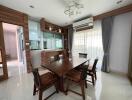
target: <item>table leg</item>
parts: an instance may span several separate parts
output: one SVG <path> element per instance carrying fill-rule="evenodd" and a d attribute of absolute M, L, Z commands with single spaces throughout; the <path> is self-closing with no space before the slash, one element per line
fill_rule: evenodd
<path fill-rule="evenodd" d="M 63 77 L 59 77 L 59 85 L 58 83 L 59 87 L 58 85 L 59 90 L 65 94 L 66 94 L 66 91 L 64 85 L 64 77 L 62 76 Z"/>

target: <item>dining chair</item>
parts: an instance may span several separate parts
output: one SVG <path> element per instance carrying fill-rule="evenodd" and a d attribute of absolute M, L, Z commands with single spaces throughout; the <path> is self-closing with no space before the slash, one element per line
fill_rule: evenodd
<path fill-rule="evenodd" d="M 47 99 L 53 95 L 53 94 L 58 93 L 57 84 L 57 76 L 51 72 L 48 72 L 40 76 L 38 70 L 38 68 L 37 68 L 33 69 L 32 73 L 33 71 L 34 80 L 34 84 L 33 95 L 36 95 L 36 92 L 39 92 L 39 100 L 42 100 L 42 96 L 43 92 L 49 88 L 54 85 L 56 90 L 54 90 L 56 91 L 52 93 L 52 94 L 45 98 L 46 99 Z"/>
<path fill-rule="evenodd" d="M 60 56 L 59 55 L 55 55 L 54 57 L 54 61 L 60 60 Z"/>
<path fill-rule="evenodd" d="M 81 72 L 74 69 L 73 69 L 66 74 L 67 84 L 66 90 L 66 94 L 68 94 L 68 91 L 70 91 L 81 96 L 82 96 L 83 100 L 85 100 L 85 82 L 87 75 L 87 66 L 83 67 L 83 68 Z M 79 93 L 70 89 L 69 88 L 70 84 L 68 83 L 71 81 L 78 84 L 81 88 L 82 93 Z"/>
<path fill-rule="evenodd" d="M 79 53 L 79 57 L 86 58 L 87 58 L 87 53 Z"/>
<path fill-rule="evenodd" d="M 93 65 L 88 67 L 87 71 L 87 75 L 91 76 L 92 81 L 88 80 L 85 81 L 92 82 L 93 85 L 95 85 L 95 81 L 97 78 L 96 71 L 96 67 L 98 60 L 98 59 L 97 57 L 94 61 Z M 87 85 L 86 83 L 86 87 L 87 89 Z"/>
<path fill-rule="evenodd" d="M 56 56 L 51 56 L 49 59 L 50 64 L 51 63 L 55 61 L 60 60 L 60 59 L 59 55 L 54 55 Z"/>
<path fill-rule="evenodd" d="M 79 53 L 79 57 L 82 58 L 87 58 L 87 53 Z M 81 71 L 83 66 L 82 65 L 77 67 L 74 69 Z M 87 65 L 88 67 L 89 63 L 89 59 L 87 62 L 86 61 L 84 65 Z"/>

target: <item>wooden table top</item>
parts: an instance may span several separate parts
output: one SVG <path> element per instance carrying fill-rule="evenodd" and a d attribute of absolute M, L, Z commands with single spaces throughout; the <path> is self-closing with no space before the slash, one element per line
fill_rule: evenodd
<path fill-rule="evenodd" d="M 55 73 L 59 76 L 62 77 L 64 75 L 70 70 L 83 64 L 89 60 L 86 58 L 82 58 L 75 56 L 71 57 L 73 58 L 69 58 L 61 59 L 57 61 L 51 62 L 52 63 L 45 65 L 47 64 L 42 64 L 42 68 L 43 67 L 50 70 L 51 71 Z"/>

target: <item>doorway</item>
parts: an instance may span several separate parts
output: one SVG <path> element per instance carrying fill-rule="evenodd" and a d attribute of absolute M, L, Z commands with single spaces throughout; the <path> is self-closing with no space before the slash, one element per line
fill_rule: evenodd
<path fill-rule="evenodd" d="M 26 66 L 26 62 L 25 51 L 24 44 L 23 31 L 23 27 L 21 26 L 16 25 L 12 24 L 4 23 L 4 22 L 2 23 L 3 29 L 4 42 L 5 46 L 6 59 L 7 63 L 8 75 L 10 77 L 20 75 L 27 72 Z"/>

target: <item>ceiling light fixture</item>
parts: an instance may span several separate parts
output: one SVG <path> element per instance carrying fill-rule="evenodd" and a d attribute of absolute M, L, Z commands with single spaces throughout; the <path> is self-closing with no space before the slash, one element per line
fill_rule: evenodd
<path fill-rule="evenodd" d="M 59 33 L 61 33 L 61 29 L 59 29 Z"/>
<path fill-rule="evenodd" d="M 118 4 L 119 4 L 123 2 L 123 0 L 120 0 L 115 3 Z"/>
<path fill-rule="evenodd" d="M 28 6 L 31 8 L 36 8 L 32 5 Z"/>
<path fill-rule="evenodd" d="M 66 8 L 64 12 L 64 13 L 70 17 L 74 15 L 82 14 L 81 13 L 81 8 L 84 8 L 84 5 L 79 2 L 82 0 L 67 0 L 65 1 L 67 4 Z"/>
<path fill-rule="evenodd" d="M 52 29 L 52 27 L 50 25 L 49 28 L 50 32 Z"/>

